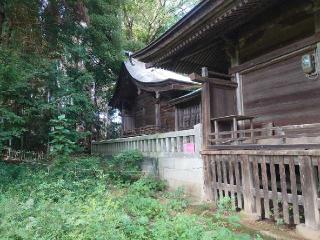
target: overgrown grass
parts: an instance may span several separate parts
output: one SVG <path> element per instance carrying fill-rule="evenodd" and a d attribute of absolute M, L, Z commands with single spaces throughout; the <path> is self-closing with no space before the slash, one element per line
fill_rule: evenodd
<path fill-rule="evenodd" d="M 188 201 L 183 197 L 184 193 L 181 189 L 173 193 L 164 192 L 166 184 L 153 178 L 144 177 L 134 182 L 136 175 L 132 178 L 125 174 L 123 179 L 116 177 L 113 170 L 118 167 L 110 166 L 98 158 L 87 157 L 58 162 L 50 169 L 44 167 L 23 165 L 16 166 L 0 163 L 0 239 L 57 239 L 61 240 L 72 239 L 105 239 L 110 240 L 131 239 L 135 240 L 152 239 L 159 240 L 188 239 L 193 240 L 226 239 L 254 239 L 248 235 L 239 235 L 230 230 L 223 221 L 215 222 L 210 218 L 195 214 L 187 213 Z M 128 160 L 128 155 L 117 157 L 117 161 L 121 161 L 124 157 Z"/>

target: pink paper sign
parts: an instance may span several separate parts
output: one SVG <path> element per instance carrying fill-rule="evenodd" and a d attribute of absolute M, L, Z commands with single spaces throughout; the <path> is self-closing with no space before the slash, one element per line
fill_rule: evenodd
<path fill-rule="evenodd" d="M 192 143 L 187 143 L 183 145 L 184 152 L 189 153 L 195 153 L 195 145 Z"/>

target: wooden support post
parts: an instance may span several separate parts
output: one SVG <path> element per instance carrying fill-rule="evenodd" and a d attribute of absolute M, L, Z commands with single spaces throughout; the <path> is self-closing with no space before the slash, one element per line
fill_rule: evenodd
<path fill-rule="evenodd" d="M 216 144 L 219 144 L 219 129 L 218 122 L 216 119 L 214 122 L 215 133 L 216 135 L 215 136 Z"/>
<path fill-rule="evenodd" d="M 237 136 L 237 129 L 238 131 L 237 126 L 237 120 L 235 116 L 233 119 L 233 134 L 232 138 L 234 139 L 236 144 L 238 144 L 237 140 L 236 142 Z"/>
<path fill-rule="evenodd" d="M 317 188 L 318 184 L 313 166 L 311 156 L 299 156 L 299 162 L 301 165 L 301 183 L 302 191 L 304 198 L 304 208 L 305 222 L 305 226 L 312 229 L 319 230 L 320 228 L 320 221 L 319 208 L 317 200 Z"/>
<path fill-rule="evenodd" d="M 253 128 L 254 130 L 253 119 L 250 119 L 250 131 L 251 129 L 250 134 L 252 144 L 255 144 L 254 133 Z"/>
<path fill-rule="evenodd" d="M 253 183 L 253 179 L 252 172 L 250 167 L 249 156 L 247 155 L 242 155 L 241 158 L 242 179 L 243 190 L 244 204 L 244 212 L 249 215 L 254 215 L 255 211 L 255 205 L 254 198 L 252 190 L 254 186 Z"/>
<path fill-rule="evenodd" d="M 155 111 L 155 122 L 156 127 L 160 127 L 159 128 L 161 127 L 161 123 L 160 108 L 160 93 L 158 92 L 156 92 L 156 96 Z"/>
<path fill-rule="evenodd" d="M 210 84 L 207 82 L 206 82 L 202 84 L 202 113 L 203 137 L 203 149 L 207 149 L 209 144 L 209 135 L 207 134 L 211 133 L 211 124 L 210 101 Z M 208 77 L 208 69 L 206 68 L 202 68 L 202 76 L 204 77 Z"/>
<path fill-rule="evenodd" d="M 175 131 L 179 131 L 179 110 L 177 106 L 175 106 Z"/>

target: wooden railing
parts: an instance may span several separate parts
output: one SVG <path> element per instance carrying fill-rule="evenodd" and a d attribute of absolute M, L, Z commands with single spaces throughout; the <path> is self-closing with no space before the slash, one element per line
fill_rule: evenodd
<path fill-rule="evenodd" d="M 259 140 L 268 139 L 277 139 L 282 140 L 276 144 L 283 143 L 283 144 L 287 143 L 287 139 L 299 138 L 304 137 L 320 137 L 320 122 L 315 124 L 294 125 L 284 126 L 270 127 L 260 128 L 248 129 L 233 131 L 226 131 L 215 133 L 208 133 L 209 138 L 208 139 L 210 144 L 213 145 L 241 144 L 255 144 L 259 143 Z"/>
<path fill-rule="evenodd" d="M 234 203 L 237 208 L 242 209 L 249 213 L 254 214 L 266 219 L 281 220 L 288 224 L 296 224 L 305 223 L 306 226 L 314 229 L 318 229 L 320 223 L 319 219 L 320 201 L 320 151 L 312 150 L 295 151 L 291 150 L 265 151 L 254 151 L 248 150 L 244 151 L 234 150 L 228 151 L 225 150 L 221 151 L 203 151 L 205 185 L 207 193 L 213 201 L 217 201 L 224 196 L 228 196 L 234 199 Z"/>

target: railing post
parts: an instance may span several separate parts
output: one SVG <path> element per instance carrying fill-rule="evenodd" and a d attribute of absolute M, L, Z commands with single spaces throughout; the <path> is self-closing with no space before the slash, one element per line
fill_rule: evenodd
<path fill-rule="evenodd" d="M 310 156 L 299 156 L 299 161 L 301 165 L 301 183 L 302 191 L 304 198 L 304 206 L 305 222 L 305 226 L 311 228 L 319 230 L 320 225 L 320 221 L 319 210 L 317 199 L 317 183 L 315 174 L 314 169 L 312 164 L 312 160 Z"/>
<path fill-rule="evenodd" d="M 202 143 L 202 125 L 200 124 L 198 124 L 194 126 L 194 131 L 195 135 L 194 136 L 195 152 L 199 157 L 200 155 L 200 154 Z"/>
<path fill-rule="evenodd" d="M 252 172 L 250 166 L 249 156 L 247 155 L 241 155 L 241 159 L 242 179 L 243 192 L 244 204 L 244 212 L 249 215 L 253 216 L 255 213 L 255 208 L 253 192 L 252 193 L 253 187 L 253 177 Z"/>
<path fill-rule="evenodd" d="M 170 146 L 170 138 L 168 137 L 165 138 L 166 146 L 166 150 L 165 148 L 166 152 L 170 152 L 171 147 Z"/>
<path fill-rule="evenodd" d="M 175 139 L 177 139 L 175 137 L 171 137 L 170 139 L 171 145 L 171 152 L 176 152 L 176 143 Z"/>
<path fill-rule="evenodd" d="M 308 239 L 316 240 L 320 239 L 320 221 L 318 201 L 317 190 L 317 182 L 315 173 L 314 168 L 312 162 L 312 158 L 309 156 L 299 156 L 298 158 L 300 166 L 301 182 L 301 186 L 304 202 L 303 200 L 304 210 L 305 224 L 301 224 L 296 227 L 297 232 L 305 238 Z"/>

